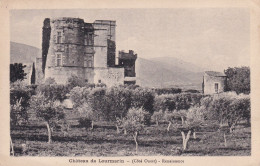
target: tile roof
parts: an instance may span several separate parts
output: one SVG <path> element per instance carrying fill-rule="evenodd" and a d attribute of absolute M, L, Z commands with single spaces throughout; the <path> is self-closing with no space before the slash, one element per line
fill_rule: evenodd
<path fill-rule="evenodd" d="M 221 72 L 211 71 L 205 71 L 205 75 L 206 74 L 210 76 L 221 77 L 227 76 L 225 74 Z"/>

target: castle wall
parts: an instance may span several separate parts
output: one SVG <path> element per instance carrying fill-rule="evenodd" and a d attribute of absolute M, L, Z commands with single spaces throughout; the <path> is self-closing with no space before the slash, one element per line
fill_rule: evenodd
<path fill-rule="evenodd" d="M 47 56 L 45 71 L 45 79 L 52 76 L 58 84 L 65 84 L 72 75 L 75 75 L 90 83 L 103 83 L 109 86 L 124 84 L 125 70 L 123 67 L 119 68 L 115 68 L 116 45 L 115 40 L 115 31 L 116 21 L 98 20 L 93 23 L 84 23 L 84 19 L 74 18 L 59 18 L 46 20 L 43 29 L 46 40 L 45 41 L 46 45 L 50 44 L 48 50 L 45 49 L 45 53 L 48 52 Z M 135 62 L 136 57 L 130 57 L 131 61 Z M 134 66 L 131 62 L 129 71 L 133 69 Z M 44 63 L 44 55 L 42 59 Z M 50 36 L 48 41 L 48 35 Z M 135 75 L 135 73 L 131 75 Z"/>
<path fill-rule="evenodd" d="M 54 68 L 46 68 L 45 73 L 45 78 L 51 77 L 55 79 L 56 83 L 61 84 L 66 84 L 68 79 L 69 78 L 73 75 L 75 75 L 81 78 L 85 78 L 85 81 L 91 83 L 95 82 L 94 81 L 94 70 L 90 68 L 86 68 L 72 67 L 56 67 Z"/>
<path fill-rule="evenodd" d="M 36 74 L 35 72 L 36 76 L 36 80 L 35 84 L 41 84 L 44 80 L 44 75 L 42 69 L 42 58 L 40 58 L 36 57 L 35 70 Z"/>
<path fill-rule="evenodd" d="M 95 84 L 102 82 L 100 83 L 104 83 L 109 87 L 110 87 L 114 85 L 123 85 L 124 83 L 124 69 L 122 68 L 95 68 L 94 70 L 95 74 L 94 79 L 94 83 L 97 83 Z"/>
<path fill-rule="evenodd" d="M 220 93 L 225 91 L 226 81 L 226 77 L 218 77 L 206 75 L 204 75 L 204 94 L 211 94 Z M 217 84 L 218 88 L 217 93 L 215 89 L 215 84 Z"/>
<path fill-rule="evenodd" d="M 95 30 L 94 33 L 95 33 L 94 38 L 94 48 L 95 52 L 94 59 L 94 66 L 97 67 L 105 67 L 109 66 L 107 62 L 108 62 L 108 56 L 111 58 L 110 54 L 111 54 L 111 50 L 112 49 L 108 50 L 108 45 L 111 46 L 111 41 L 115 42 L 115 21 L 98 20 L 93 23 L 94 29 Z M 111 63 L 111 59 L 109 61 L 109 63 Z M 114 48 L 114 53 L 115 51 L 115 46 Z"/>
<path fill-rule="evenodd" d="M 58 19 L 54 19 L 50 20 L 51 31 L 50 44 L 49 51 L 47 56 L 46 67 L 55 67 L 57 66 L 57 62 L 56 58 L 57 54 L 61 55 L 62 66 L 70 66 L 70 67 L 74 66 L 83 67 L 83 62 L 85 49 L 84 40 L 84 22 L 82 19 L 72 18 L 60 18 Z"/>

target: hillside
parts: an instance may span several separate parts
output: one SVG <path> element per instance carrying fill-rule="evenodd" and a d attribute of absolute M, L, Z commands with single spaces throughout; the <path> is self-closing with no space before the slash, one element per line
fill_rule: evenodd
<path fill-rule="evenodd" d="M 180 60 L 176 58 L 168 57 L 157 58 L 149 59 L 144 59 L 138 56 L 136 63 L 137 84 L 147 87 L 178 87 L 188 89 L 194 89 L 201 90 L 201 86 L 203 73 L 203 69 L 200 68 L 194 65 Z M 10 63 L 17 63 L 17 62 L 26 64 L 26 63 L 30 64 L 34 61 L 36 56 L 41 56 L 41 50 L 38 48 L 23 44 L 19 43 L 11 42 L 10 59 Z"/>
<path fill-rule="evenodd" d="M 136 64 L 137 83 L 143 86 L 154 87 L 178 87 L 188 89 L 194 89 L 201 90 L 201 86 L 203 74 L 203 70 L 196 66 L 192 64 L 178 60 L 179 59 L 168 57 L 169 58 L 164 57 L 160 59 L 161 58 L 151 59 L 149 60 L 138 57 Z M 194 69 L 189 69 L 189 65 L 190 66 Z M 193 72 L 192 70 L 196 71 L 198 72 Z M 178 62 L 182 62 L 183 63 L 178 63 Z"/>
<path fill-rule="evenodd" d="M 10 42 L 10 63 L 31 63 L 35 61 L 36 56 L 41 56 L 41 50 L 38 48 L 31 46 L 19 43 L 14 42 Z"/>

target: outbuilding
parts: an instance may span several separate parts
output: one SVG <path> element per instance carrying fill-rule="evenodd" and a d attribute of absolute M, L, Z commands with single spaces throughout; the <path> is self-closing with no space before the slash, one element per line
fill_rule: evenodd
<path fill-rule="evenodd" d="M 205 72 L 204 73 L 202 87 L 203 93 L 206 94 L 215 94 L 219 93 L 224 92 L 226 91 L 227 81 L 227 77 L 224 73 L 213 71 L 207 71 Z"/>

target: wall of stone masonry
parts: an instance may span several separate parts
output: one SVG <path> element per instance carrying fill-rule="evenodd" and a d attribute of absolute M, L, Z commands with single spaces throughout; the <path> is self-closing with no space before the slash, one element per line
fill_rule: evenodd
<path fill-rule="evenodd" d="M 203 88 L 204 94 L 213 94 L 217 93 L 215 91 L 215 83 L 218 83 L 218 93 L 220 93 L 224 92 L 226 87 L 225 88 L 226 84 L 226 77 L 220 77 L 210 76 L 205 74 L 203 78 L 204 80 L 203 79 L 204 86 Z"/>
<path fill-rule="evenodd" d="M 124 83 L 124 69 L 122 68 L 114 68 L 110 67 L 112 68 L 95 68 L 94 71 L 95 75 L 94 76 L 94 83 L 98 84 L 100 79 L 101 83 L 105 83 L 108 87 L 110 87 L 114 85 L 123 85 Z"/>
<path fill-rule="evenodd" d="M 56 19 L 51 19 L 50 22 L 51 29 L 50 46 L 47 58 L 46 67 L 53 67 L 57 66 L 56 57 L 57 53 L 62 55 L 62 65 L 65 66 L 83 67 L 83 62 L 85 49 L 84 40 L 84 21 L 83 19 L 73 18 L 60 18 Z M 59 43 L 58 44 L 57 37 L 58 32 L 60 32 L 62 37 L 61 38 L 61 42 Z"/>
<path fill-rule="evenodd" d="M 46 68 L 45 77 L 45 79 L 49 77 L 54 78 L 56 82 L 56 83 L 61 84 L 66 84 L 68 79 L 69 78 L 73 75 L 75 75 L 81 78 L 85 79 L 85 81 L 90 83 L 94 83 L 94 70 L 91 68 L 87 68 L 69 67 L 56 67 L 54 68 Z"/>
<path fill-rule="evenodd" d="M 115 21 L 101 20 L 96 20 L 93 24 L 95 30 L 94 33 L 95 33 L 94 38 L 94 48 L 95 52 L 94 59 L 94 66 L 97 67 L 105 67 L 109 66 L 107 62 L 108 60 L 108 55 L 112 55 L 111 54 L 111 49 L 108 54 L 108 40 L 115 42 L 115 29 L 116 23 Z"/>

